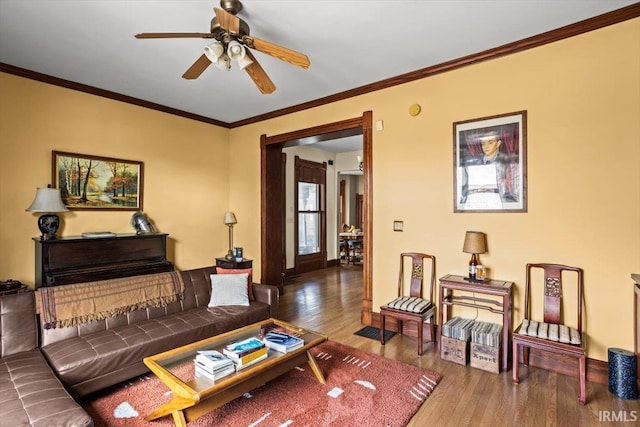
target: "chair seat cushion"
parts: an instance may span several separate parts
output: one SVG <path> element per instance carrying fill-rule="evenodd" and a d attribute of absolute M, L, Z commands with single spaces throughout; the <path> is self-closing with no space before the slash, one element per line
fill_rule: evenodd
<path fill-rule="evenodd" d="M 550 324 L 527 319 L 523 319 L 522 324 L 517 333 L 523 335 L 531 336 L 558 342 L 576 345 L 581 345 L 581 333 L 575 328 L 559 324 Z"/>
<path fill-rule="evenodd" d="M 423 313 L 431 308 L 433 304 L 431 301 L 417 297 L 403 296 L 395 299 L 387 304 L 387 308 L 399 310 L 416 313 Z"/>

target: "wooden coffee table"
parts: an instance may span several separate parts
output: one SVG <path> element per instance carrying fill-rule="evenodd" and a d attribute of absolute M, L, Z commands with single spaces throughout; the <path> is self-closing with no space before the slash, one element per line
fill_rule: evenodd
<path fill-rule="evenodd" d="M 143 363 L 173 392 L 172 400 L 160 406 L 144 418 L 149 421 L 171 414 L 177 426 L 185 426 L 189 422 L 211 411 L 304 363 L 308 363 L 319 381 L 324 385 L 325 379 L 309 350 L 327 340 L 327 336 L 274 319 L 269 319 L 257 323 L 149 357 L 143 359 Z M 206 377 L 194 377 L 193 361 L 198 350 L 222 349 L 227 343 L 251 337 L 260 337 L 273 328 L 284 329 L 304 339 L 305 344 L 302 348 L 286 353 L 281 353 L 270 349 L 266 359 L 214 382 Z"/>

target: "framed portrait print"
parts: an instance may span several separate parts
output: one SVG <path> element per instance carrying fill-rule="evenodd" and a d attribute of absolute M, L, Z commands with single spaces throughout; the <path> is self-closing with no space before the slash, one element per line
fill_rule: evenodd
<path fill-rule="evenodd" d="M 71 210 L 122 210 L 131 211 L 142 210 L 143 178 L 143 163 L 138 161 L 126 160 L 88 155 L 53 151 L 52 158 L 52 181 L 55 187 L 60 188 L 62 199 L 67 208 Z"/>
<path fill-rule="evenodd" d="M 454 163 L 454 212 L 527 212 L 526 157 L 526 111 L 511 113 L 453 123 Z"/>

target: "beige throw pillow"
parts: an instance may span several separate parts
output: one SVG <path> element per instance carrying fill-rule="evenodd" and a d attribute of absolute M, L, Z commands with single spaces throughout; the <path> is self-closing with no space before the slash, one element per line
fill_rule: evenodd
<path fill-rule="evenodd" d="M 247 285 L 248 275 L 246 272 L 241 274 L 213 274 L 210 276 L 212 285 L 210 302 L 207 307 L 212 307 L 234 305 L 248 306 L 249 302 Z"/>

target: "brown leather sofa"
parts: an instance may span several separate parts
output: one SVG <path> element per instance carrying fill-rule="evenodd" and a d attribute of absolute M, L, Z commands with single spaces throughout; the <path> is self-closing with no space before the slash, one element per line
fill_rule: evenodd
<path fill-rule="evenodd" d="M 40 321 L 40 345 L 38 350 L 36 317 L 33 292 L 0 297 L 0 339 L 0 427 L 21 425 L 44 426 L 93 426 L 92 420 L 67 392 L 77 398 L 149 371 L 141 360 L 148 356 L 266 319 L 278 316 L 278 288 L 273 286 L 253 284 L 254 301 L 248 306 L 231 306 L 208 308 L 211 290 L 210 275 L 217 271 L 214 266 L 180 272 L 185 286 L 182 299 L 164 307 L 142 309 L 101 320 L 88 322 L 77 326 L 52 329 L 45 329 Z"/>
<path fill-rule="evenodd" d="M 216 267 L 206 267 L 181 272 L 185 288 L 183 298 L 164 307 L 151 307 L 97 321 L 93 321 L 73 327 L 46 329 L 40 323 L 41 341 L 40 349 L 55 372 L 72 395 L 77 398 L 149 371 L 141 360 L 149 356 L 272 317 L 277 317 L 278 303 L 278 287 L 257 284 L 253 285 L 254 300 L 247 306 L 229 306 L 208 308 L 211 291 L 210 275 L 216 273 Z"/>
<path fill-rule="evenodd" d="M 74 400 L 65 389 L 49 366 L 37 347 L 37 330 L 34 295 L 32 292 L 0 296 L 0 427 L 32 426 L 36 427 L 73 426 L 93 426 L 93 421 L 89 416 Z"/>

